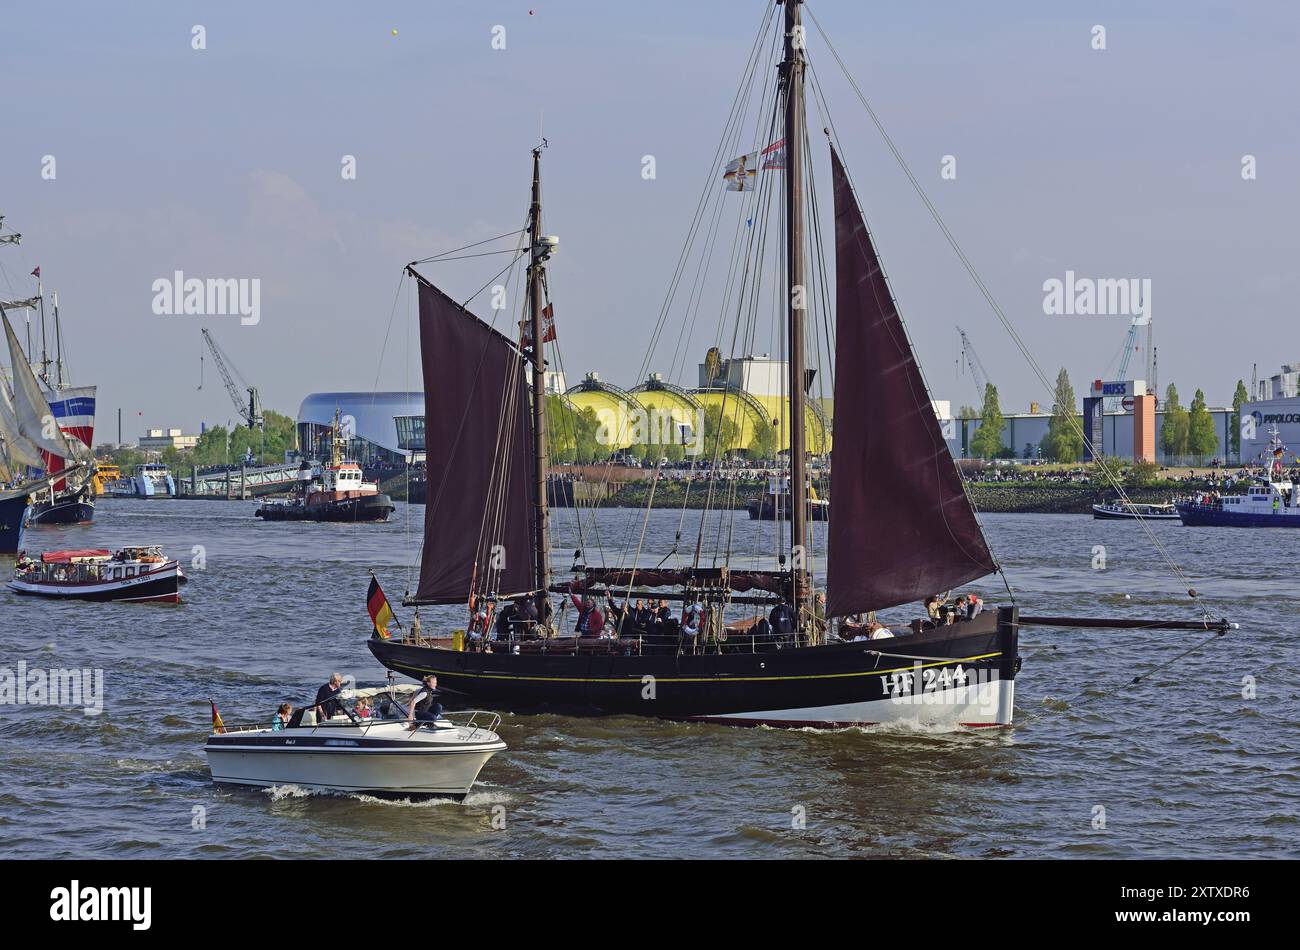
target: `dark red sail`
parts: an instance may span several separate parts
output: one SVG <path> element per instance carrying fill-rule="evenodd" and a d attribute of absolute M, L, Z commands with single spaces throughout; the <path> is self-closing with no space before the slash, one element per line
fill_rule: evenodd
<path fill-rule="evenodd" d="M 512 342 L 417 275 L 419 290 L 420 335 L 425 399 L 425 432 L 428 479 L 423 550 L 416 602 L 463 603 L 472 592 L 511 593 L 532 590 L 536 584 L 532 538 L 534 511 L 531 496 L 531 419 L 523 358 Z"/>
<path fill-rule="evenodd" d="M 917 601 L 997 570 L 953 461 L 869 233 L 841 163 L 832 148 L 836 234 L 836 366 L 831 494 L 832 510 L 828 527 L 827 613 L 834 617 Z"/>

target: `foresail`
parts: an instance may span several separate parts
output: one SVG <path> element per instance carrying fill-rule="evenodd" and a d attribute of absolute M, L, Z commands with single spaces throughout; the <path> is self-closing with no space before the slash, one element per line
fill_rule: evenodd
<path fill-rule="evenodd" d="M 69 458 L 72 453 L 67 441 L 57 424 L 53 413 L 41 390 L 9 321 L 6 313 L 0 313 L 6 334 L 13 377 L 13 404 L 17 433 L 41 450 L 63 458 Z"/>
<path fill-rule="evenodd" d="M 840 616 L 921 600 L 929 594 L 946 591 L 997 569 L 945 441 L 930 398 L 864 220 L 838 155 L 832 150 L 836 236 L 836 353 L 834 454 L 831 475 L 831 513 L 828 530 L 827 613 Z"/>
<path fill-rule="evenodd" d="M 0 378 L 0 441 L 3 445 L 3 450 L 9 461 L 15 466 L 27 466 L 41 470 L 45 463 L 40 451 L 20 433 L 18 419 L 7 384 L 4 380 Z M 15 477 L 17 472 L 11 472 Z"/>
<path fill-rule="evenodd" d="M 536 583 L 533 549 L 532 429 L 524 359 L 515 345 L 416 274 L 419 288 L 420 335 L 425 398 L 425 422 L 428 483 L 420 580 L 416 602 L 464 602 L 471 591 L 509 593 L 532 590 Z"/>

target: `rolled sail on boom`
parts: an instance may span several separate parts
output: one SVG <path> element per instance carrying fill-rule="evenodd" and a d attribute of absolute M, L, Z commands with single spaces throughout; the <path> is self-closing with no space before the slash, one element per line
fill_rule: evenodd
<path fill-rule="evenodd" d="M 836 426 L 831 482 L 832 514 L 828 527 L 827 614 L 841 616 L 917 601 L 997 570 L 945 441 L 930 398 L 864 220 L 839 157 L 832 148 L 836 234 L 836 375 L 833 398 L 837 417 L 851 423 Z"/>
<path fill-rule="evenodd" d="M 508 594 L 532 590 L 537 582 L 533 556 L 532 431 L 524 358 L 512 341 L 487 325 L 412 270 L 419 287 L 420 337 L 425 398 L 426 454 L 429 481 L 419 585 L 414 603 L 464 603 L 471 592 Z"/>

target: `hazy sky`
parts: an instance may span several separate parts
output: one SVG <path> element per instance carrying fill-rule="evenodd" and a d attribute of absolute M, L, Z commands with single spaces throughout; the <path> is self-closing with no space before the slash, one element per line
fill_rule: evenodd
<path fill-rule="evenodd" d="M 22 247 L 0 246 L 0 294 L 28 296 L 36 264 L 60 296 L 73 381 L 100 385 L 99 434 L 111 440 L 119 405 L 129 441 L 149 426 L 226 422 L 234 412 L 211 367 L 199 392 L 200 326 L 208 326 L 269 407 L 293 414 L 310 391 L 419 388 L 418 361 L 405 349 L 415 330 L 400 301 L 385 359 L 379 360 L 403 263 L 520 227 L 526 208 L 530 154 L 544 112 L 546 226 L 563 240 L 551 269 L 561 346 L 571 383 L 588 369 L 632 387 L 764 7 L 760 1 L 623 3 L 593 0 L 439 3 L 8 3 L 3 7 L 0 215 L 24 236 Z M 1296 338 L 1300 201 L 1300 6 L 1290 2 L 1041 3 L 815 1 L 811 7 L 951 227 L 1049 375 L 1064 364 L 1079 389 L 1117 359 L 1128 317 L 1044 315 L 1043 282 L 1073 269 L 1079 276 L 1150 278 L 1162 390 L 1169 381 L 1223 405 L 1256 361 L 1263 376 L 1300 357 Z M 969 332 L 1009 411 L 1046 397 L 934 226 L 814 32 L 808 42 L 865 209 L 936 398 L 974 402 L 974 386 L 956 373 L 958 322 Z M 151 283 L 179 269 L 194 277 L 261 278 L 260 324 L 243 327 L 235 316 L 155 316 Z M 467 267 L 444 278 L 463 297 L 492 274 Z M 1257 179 L 1242 180 L 1242 156 L 1256 156 Z M 939 176 L 946 154 L 957 156 L 956 180 Z M 342 156 L 356 156 L 356 180 L 340 176 Z M 206 50 L 191 48 L 193 25 L 206 27 Z M 1106 27 L 1106 50 L 1091 48 L 1095 24 Z M 641 178 L 645 154 L 655 155 L 657 178 Z M 506 49 L 492 49 L 492 28 L 506 27 Z M 41 178 L 45 155 L 55 156 L 56 178 Z M 692 364 L 711 340 L 691 344 Z"/>

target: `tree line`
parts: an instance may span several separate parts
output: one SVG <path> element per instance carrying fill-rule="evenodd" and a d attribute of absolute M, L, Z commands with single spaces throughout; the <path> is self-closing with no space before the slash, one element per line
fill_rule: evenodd
<path fill-rule="evenodd" d="M 1209 459 L 1219 450 L 1215 423 L 1202 390 L 1196 390 L 1190 407 L 1182 407 L 1176 385 L 1169 384 L 1161 408 L 1163 415 L 1159 447 L 1167 458 Z M 1084 454 L 1085 445 L 1082 416 L 1067 371 L 1062 367 L 1056 381 L 1052 414 L 1047 433 L 1039 443 L 1041 456 L 1052 461 L 1066 463 L 1079 460 Z M 968 450 L 971 457 L 988 459 L 1016 457 L 1016 450 L 1002 443 L 1002 430 L 1005 423 L 996 387 L 990 383 L 985 388 L 983 407 L 979 414 L 971 407 L 965 406 L 958 412 L 961 419 L 980 418 L 981 424 L 969 441 Z M 1249 396 L 1243 380 L 1238 380 L 1233 400 L 1234 417 L 1238 419 Z M 1240 456 L 1240 424 L 1229 428 L 1228 454 Z"/>

